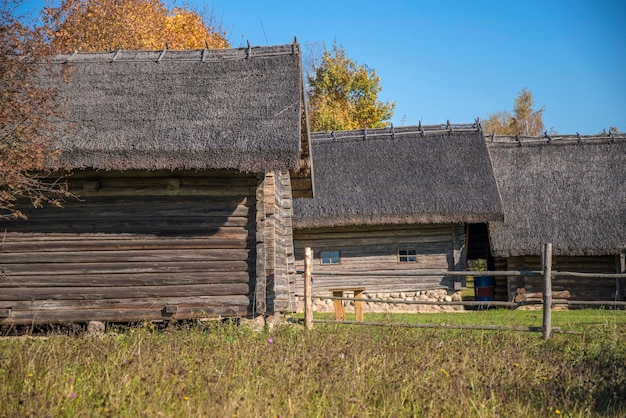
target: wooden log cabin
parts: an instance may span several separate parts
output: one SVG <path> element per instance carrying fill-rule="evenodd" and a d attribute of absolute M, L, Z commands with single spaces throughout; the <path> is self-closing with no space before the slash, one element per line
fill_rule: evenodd
<path fill-rule="evenodd" d="M 63 207 L 23 208 L 29 220 L 0 221 L 2 237 L 0 248 L 0 325 L 71 322 L 152 320 L 268 314 L 292 307 L 294 264 L 291 213 L 292 197 L 312 196 L 311 166 L 299 45 L 282 46 L 202 51 L 125 51 L 58 55 L 49 65 L 69 67 L 69 80 L 54 79 L 44 80 L 45 85 L 56 88 L 67 109 L 66 117 L 56 123 L 66 134 L 59 139 L 60 159 L 53 168 L 69 168 L 62 176 L 76 197 L 67 199 Z"/>
<path fill-rule="evenodd" d="M 467 235 L 466 228 L 470 224 L 502 220 L 502 208 L 483 136 L 478 125 L 446 125 L 374 129 L 312 134 L 312 155 L 315 162 L 315 182 L 316 194 L 314 199 L 294 199 L 294 229 L 297 269 L 302 269 L 304 247 L 313 248 L 313 290 L 316 295 L 329 294 L 329 289 L 365 287 L 367 293 L 389 293 L 439 289 L 458 289 L 464 285 L 464 279 L 438 274 L 427 276 L 411 276 L 411 272 L 426 272 L 430 270 L 464 270 L 466 266 Z M 340 276 L 340 272 L 363 273 L 359 275 Z M 394 276 L 397 272 L 407 273 L 404 277 Z M 302 293 L 302 283 L 298 284 L 298 294 Z"/>
<path fill-rule="evenodd" d="M 626 251 L 626 135 L 569 136 L 545 136 L 541 138 L 487 137 L 487 143 L 504 208 L 504 222 L 490 222 L 489 229 L 492 251 L 498 270 L 541 270 L 540 259 L 542 245 L 550 242 L 553 246 L 553 270 L 595 273 L 620 273 L 625 271 L 624 255 Z M 603 301 L 624 300 L 626 293 L 624 280 L 608 279 L 584 279 L 572 277 L 554 277 L 552 283 L 555 298 L 582 301 Z M 541 279 L 537 277 L 512 277 L 497 280 L 506 285 L 508 300 L 542 299 Z"/>

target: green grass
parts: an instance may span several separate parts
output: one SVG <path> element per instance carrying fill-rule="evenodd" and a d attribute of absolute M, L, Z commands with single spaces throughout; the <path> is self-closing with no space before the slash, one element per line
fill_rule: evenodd
<path fill-rule="evenodd" d="M 622 311 L 574 311 L 554 313 L 554 322 L 583 332 L 579 335 L 557 335 L 545 342 L 538 333 L 421 329 L 318 324 L 309 332 L 298 326 L 284 326 L 260 333 L 228 323 L 195 323 L 158 330 L 150 324 L 94 337 L 83 336 L 17 337 L 0 339 L 0 417 L 29 416 L 120 416 L 124 417 L 191 416 L 466 416 L 475 417 L 508 416 L 625 416 L 626 412 L 626 313 Z M 541 312 L 498 310 L 457 314 L 388 315 L 381 319 L 400 321 L 496 323 L 507 325 L 541 322 Z"/>
<path fill-rule="evenodd" d="M 410 313 L 405 314 L 399 313 L 386 314 L 380 313 L 364 313 L 364 322 L 400 323 L 412 324 L 417 323 L 427 324 L 470 325 L 490 325 L 542 327 L 543 313 L 541 309 L 529 310 L 513 310 L 505 308 L 458 312 L 443 312 L 414 314 Z M 613 324 L 626 327 L 626 312 L 622 310 L 581 309 L 579 310 L 556 310 L 552 312 L 552 326 L 568 332 L 585 332 L 601 324 Z M 313 318 L 325 320 L 334 320 L 334 313 L 316 313 Z M 354 320 L 354 313 L 347 313 L 347 320 Z M 301 313 L 298 318 L 304 318 Z"/>

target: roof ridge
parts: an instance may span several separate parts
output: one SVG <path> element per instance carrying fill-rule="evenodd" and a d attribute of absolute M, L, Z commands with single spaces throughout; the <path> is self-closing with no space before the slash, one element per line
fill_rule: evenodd
<path fill-rule="evenodd" d="M 397 136 L 418 134 L 425 136 L 440 133 L 477 132 L 482 132 L 479 123 L 467 124 L 452 124 L 448 122 L 446 124 L 432 125 L 426 125 L 408 126 L 394 127 L 392 123 L 389 127 L 381 128 L 367 128 L 355 130 L 331 131 L 320 131 L 311 133 L 311 139 L 318 141 L 330 140 L 332 141 L 358 139 L 363 140 L 390 136 L 394 138 Z"/>
<path fill-rule="evenodd" d="M 294 43 L 270 46 L 249 46 L 237 48 L 220 49 L 171 50 L 166 48 L 159 50 L 127 50 L 121 49 L 110 51 L 84 52 L 77 51 L 58 54 L 50 60 L 54 63 L 66 63 L 123 62 L 147 62 L 190 61 L 201 62 L 220 61 L 232 59 L 247 59 L 259 57 L 300 54 L 300 46 L 295 40 Z"/>
<path fill-rule="evenodd" d="M 605 133 L 586 135 L 582 135 L 578 133 L 574 134 L 551 134 L 545 133 L 540 136 L 503 135 L 486 134 L 484 135 L 486 142 L 497 144 L 515 144 L 519 146 L 523 144 L 539 144 L 562 143 L 578 143 L 582 141 L 589 142 L 610 142 L 626 140 L 626 133 Z"/>

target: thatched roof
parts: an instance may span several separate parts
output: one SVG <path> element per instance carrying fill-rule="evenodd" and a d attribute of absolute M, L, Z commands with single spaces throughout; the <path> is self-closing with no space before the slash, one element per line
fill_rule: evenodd
<path fill-rule="evenodd" d="M 482 133 L 475 125 L 437 125 L 439 126 L 391 128 L 311 134 L 312 154 L 315 164 L 315 183 L 316 197 L 312 199 L 296 199 L 294 203 L 294 228 L 306 228 L 357 225 L 483 222 L 502 219 L 502 208 Z"/>
<path fill-rule="evenodd" d="M 552 242 L 555 255 L 591 255 L 614 254 L 626 250 L 626 135 L 617 136 L 597 135 L 584 137 L 574 136 L 515 139 L 510 137 L 487 138 L 488 147 L 504 207 L 504 222 L 494 222 L 489 225 L 493 255 L 503 257 L 529 255 L 539 255 L 543 244 Z"/>
<path fill-rule="evenodd" d="M 298 170 L 308 158 L 308 141 L 306 129 L 301 126 L 301 118 L 304 111 L 301 60 L 299 45 L 289 45 L 221 50 L 175 51 L 117 51 L 102 53 L 85 53 L 63 54 L 56 57 L 50 65 L 70 65 L 70 78 L 68 83 L 56 79 L 45 82 L 58 88 L 67 108 L 67 117 L 58 123 L 70 127 L 69 134 L 60 140 L 58 146 L 62 151 L 62 160 L 73 168 L 92 168 L 108 170 L 148 169 L 233 169 L 249 172 L 264 172 L 281 169 Z"/>

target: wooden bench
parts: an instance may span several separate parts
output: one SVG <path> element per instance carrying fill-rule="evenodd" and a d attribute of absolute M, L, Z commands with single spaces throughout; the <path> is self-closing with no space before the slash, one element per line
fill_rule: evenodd
<path fill-rule="evenodd" d="M 354 292 L 354 299 L 361 299 L 366 288 L 360 287 L 352 287 L 350 288 L 343 288 L 329 289 L 329 291 L 333 293 L 333 297 L 343 297 L 344 292 Z M 336 320 L 345 321 L 346 319 L 345 309 L 343 304 L 343 300 L 337 299 L 332 300 L 334 304 L 335 314 Z M 359 300 L 354 300 L 355 313 L 356 321 L 363 321 L 363 301 Z"/>

